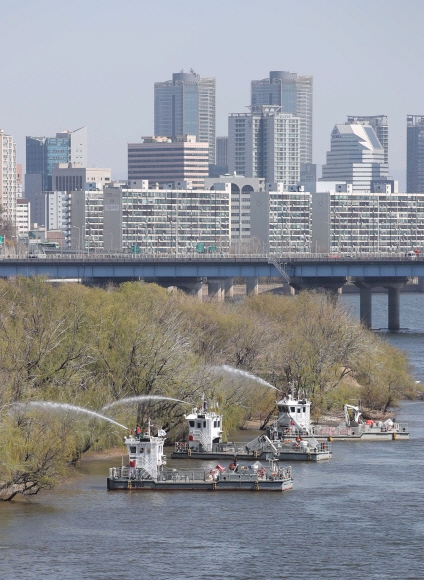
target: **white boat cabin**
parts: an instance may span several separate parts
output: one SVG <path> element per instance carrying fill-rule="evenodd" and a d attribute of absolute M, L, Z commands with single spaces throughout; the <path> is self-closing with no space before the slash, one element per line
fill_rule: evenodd
<path fill-rule="evenodd" d="M 203 401 L 202 406 L 193 409 L 192 413 L 185 415 L 188 425 L 188 443 L 189 449 L 200 451 L 212 451 L 213 444 L 222 442 L 222 416 L 212 411 L 208 411 L 207 401 Z"/>
<path fill-rule="evenodd" d="M 293 397 L 291 390 L 277 403 L 279 414 L 275 427 L 288 429 L 294 431 L 298 431 L 305 434 L 309 434 L 311 432 L 310 409 L 311 403 L 307 398 Z"/>
<path fill-rule="evenodd" d="M 127 447 L 129 456 L 129 476 L 139 478 L 140 474 L 145 478 L 149 476 L 156 480 L 160 468 L 166 464 L 166 457 L 163 452 L 166 432 L 160 428 L 156 437 L 152 436 L 150 432 L 150 424 L 148 431 L 137 435 L 133 435 L 124 438 L 124 443 Z"/>

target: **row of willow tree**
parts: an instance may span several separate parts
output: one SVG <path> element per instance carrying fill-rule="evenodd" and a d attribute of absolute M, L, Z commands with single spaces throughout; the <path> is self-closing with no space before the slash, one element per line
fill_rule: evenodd
<path fill-rule="evenodd" d="M 157 427 L 164 427 L 171 438 L 181 437 L 185 426 L 184 415 L 191 407 L 171 400 L 146 400 L 133 404 L 119 404 L 102 411 L 106 405 L 125 398 L 150 395 L 176 398 L 197 406 L 203 397 L 219 405 L 227 435 L 250 419 L 269 417 L 275 412 L 275 390 L 221 371 L 223 364 L 252 373 L 285 392 L 290 384 L 312 398 L 314 418 L 332 410 L 340 410 L 344 402 L 361 399 L 364 407 L 384 412 L 404 396 L 414 396 L 415 384 L 404 355 L 363 327 L 350 313 L 318 294 L 303 293 L 294 298 L 265 294 L 236 303 L 200 303 L 181 293 L 170 294 L 154 284 L 126 283 L 117 288 L 97 289 L 75 284 L 54 285 L 40 278 L 21 278 L 13 281 L 0 281 L 0 499 L 9 500 L 19 493 L 29 495 L 53 486 L 90 447 L 103 450 L 118 445 L 124 433 L 116 425 L 79 413 L 33 407 L 27 403 L 38 401 L 53 401 L 75 405 L 106 414 L 124 425 L 146 424 L 150 418 Z"/>

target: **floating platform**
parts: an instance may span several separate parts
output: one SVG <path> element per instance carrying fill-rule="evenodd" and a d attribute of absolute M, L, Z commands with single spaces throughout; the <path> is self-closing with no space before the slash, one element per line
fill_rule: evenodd
<path fill-rule="evenodd" d="M 265 436 L 259 436 L 257 440 L 264 439 L 255 444 L 256 449 L 250 450 L 249 445 L 238 443 L 221 443 L 213 444 L 210 452 L 201 445 L 196 446 L 192 444 L 181 442 L 175 444 L 175 450 L 171 455 L 171 459 L 198 459 L 203 460 L 232 459 L 235 455 L 238 460 L 247 460 L 266 459 L 270 452 L 274 457 L 280 461 L 310 461 L 314 462 L 332 459 L 332 454 L 331 443 L 327 441 L 316 441 L 312 437 L 310 441 L 302 441 L 298 444 L 295 440 L 277 441 L 271 441 Z"/>
<path fill-rule="evenodd" d="M 111 491 L 242 491 L 273 491 L 280 492 L 292 489 L 293 481 L 290 467 L 278 468 L 274 464 L 275 472 L 261 467 L 257 469 L 247 468 L 241 472 L 212 470 L 181 470 L 167 469 L 159 472 L 155 478 L 145 478 L 142 473 L 135 472 L 132 476 L 129 467 L 111 468 L 107 483 L 107 489 Z"/>

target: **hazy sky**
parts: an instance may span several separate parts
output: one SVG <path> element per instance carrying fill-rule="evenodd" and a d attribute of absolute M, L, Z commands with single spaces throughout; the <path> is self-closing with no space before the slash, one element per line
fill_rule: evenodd
<path fill-rule="evenodd" d="M 330 133 L 335 123 L 345 121 L 347 115 L 387 114 L 389 118 L 390 171 L 403 185 L 406 160 L 406 114 L 424 114 L 423 34 L 424 0 L 148 0 L 71 0 L 0 0 L 1 45 L 0 128 L 14 136 L 18 149 L 18 162 L 25 163 L 25 136 L 54 136 L 57 131 L 75 129 L 87 124 L 89 141 L 88 156 L 90 166 L 111 167 L 115 178 L 127 178 L 127 144 L 153 133 L 153 83 L 170 79 L 173 72 L 194 68 L 200 75 L 217 78 L 217 135 L 227 135 L 227 113 L 244 112 L 250 101 L 250 81 L 267 77 L 270 70 L 285 70 L 314 76 L 314 163 L 323 164 L 330 142 Z"/>

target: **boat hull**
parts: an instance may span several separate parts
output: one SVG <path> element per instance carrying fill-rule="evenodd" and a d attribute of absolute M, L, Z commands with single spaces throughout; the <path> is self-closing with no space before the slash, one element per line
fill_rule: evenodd
<path fill-rule="evenodd" d="M 110 491 L 268 491 L 282 492 L 290 490 L 293 486 L 293 482 L 289 480 L 282 481 L 254 480 L 247 481 L 230 479 L 231 480 L 220 480 L 215 482 L 197 481 L 184 482 L 178 481 L 129 480 L 125 478 L 107 478 L 107 489 Z"/>

